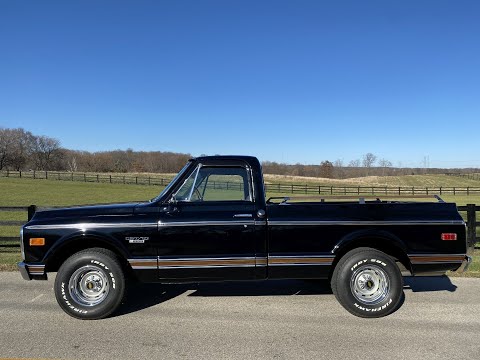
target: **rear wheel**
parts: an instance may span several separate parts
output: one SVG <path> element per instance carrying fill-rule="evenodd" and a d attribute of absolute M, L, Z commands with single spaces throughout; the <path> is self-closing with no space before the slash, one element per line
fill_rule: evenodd
<path fill-rule="evenodd" d="M 58 272 L 55 281 L 54 290 L 57 301 L 63 310 L 71 316 L 81 319 L 98 319 L 105 318 L 116 310 L 123 299 L 125 286 L 125 280 L 122 268 L 115 254 L 107 249 L 97 248 L 92 248 L 74 254 L 63 263 Z"/>
<path fill-rule="evenodd" d="M 343 307 L 351 313 L 360 317 L 375 318 L 385 316 L 397 310 L 402 304 L 404 295 L 403 290 L 403 279 L 400 271 L 394 260 L 384 253 L 375 249 L 367 248 L 359 248 L 349 252 L 342 257 L 335 268 L 331 281 L 332 290 L 337 299 Z"/>

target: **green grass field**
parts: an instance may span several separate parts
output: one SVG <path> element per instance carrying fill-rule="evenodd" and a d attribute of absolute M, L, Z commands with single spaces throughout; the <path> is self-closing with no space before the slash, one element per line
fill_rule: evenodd
<path fill-rule="evenodd" d="M 41 207 L 56 206 L 65 206 L 102 203 L 141 201 L 151 199 L 160 193 L 163 187 L 157 186 L 131 185 L 100 183 L 91 183 L 49 180 L 0 178 L 0 206 L 27 206 L 33 204 Z M 455 186 L 459 187 L 472 186 L 479 186 L 480 182 L 476 180 L 470 180 L 442 175 L 437 175 L 433 186 Z M 0 270 L 15 269 L 14 264 L 21 258 L 18 250 L 14 249 L 10 252 L 0 252 Z M 442 196 L 446 201 L 455 202 L 459 205 L 465 205 L 469 203 L 480 204 L 480 193 L 479 195 L 461 196 L 446 195 Z M 275 177 L 276 182 L 300 184 L 330 185 L 323 180 L 315 182 L 310 178 L 284 177 L 280 180 Z M 399 183 L 391 184 L 391 186 L 402 186 L 409 182 L 408 186 L 420 186 L 413 182 L 425 180 L 430 175 L 417 175 L 413 176 L 399 177 Z M 26 221 L 26 212 L 0 212 L 0 220 L 13 220 Z M 0 230 L 0 236 L 17 237 L 19 230 L 18 226 L 2 226 Z M 480 253 L 477 249 L 475 256 L 475 261 L 467 275 L 480 277 Z M 272 192 L 267 194 L 267 197 L 276 196 L 291 196 L 293 194 Z M 273 182 L 271 177 L 267 176 L 267 182 Z M 441 183 L 442 180 L 449 181 L 447 185 Z M 303 194 L 295 194 L 293 196 L 300 196 Z M 345 183 L 341 186 L 350 185 Z M 469 183 L 474 181 L 475 185 Z"/>

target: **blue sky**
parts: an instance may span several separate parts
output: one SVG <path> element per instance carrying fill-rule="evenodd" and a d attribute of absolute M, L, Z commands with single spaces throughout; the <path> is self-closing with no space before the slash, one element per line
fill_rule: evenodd
<path fill-rule="evenodd" d="M 117 149 L 154 150 L 208 154 L 254 154 L 263 160 L 309 163 L 340 159 L 347 163 L 369 152 L 403 166 L 421 166 L 428 155 L 431 166 L 452 167 L 480 166 L 480 151 L 476 150 L 480 135 L 480 1 L 278 1 L 182 1 L 13 1 L 0 0 L 0 127 L 17 127 L 58 138 L 64 147 L 94 151 Z"/>

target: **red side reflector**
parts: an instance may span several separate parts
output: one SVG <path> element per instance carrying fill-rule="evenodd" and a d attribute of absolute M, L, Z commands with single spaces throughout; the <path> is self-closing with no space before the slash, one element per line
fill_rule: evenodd
<path fill-rule="evenodd" d="M 445 241 L 453 241 L 457 240 L 457 234 L 455 233 L 442 233 L 441 235 L 441 239 Z"/>

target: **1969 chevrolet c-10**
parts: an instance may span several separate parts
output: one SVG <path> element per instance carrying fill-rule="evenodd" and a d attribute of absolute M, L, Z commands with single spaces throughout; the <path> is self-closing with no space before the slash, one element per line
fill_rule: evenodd
<path fill-rule="evenodd" d="M 71 316 L 82 319 L 99 319 L 109 316 L 122 302 L 127 278 L 148 282 L 180 283 L 185 282 L 276 279 L 329 279 L 334 294 L 342 306 L 352 314 L 362 317 L 381 317 L 391 313 L 401 306 L 403 299 L 403 271 L 412 274 L 442 274 L 449 270 L 463 270 L 470 261 L 465 224 L 453 203 L 446 203 L 439 199 L 429 202 L 386 201 L 360 198 L 356 201 L 292 201 L 288 198 L 266 200 L 261 166 L 257 158 L 244 156 L 215 156 L 194 158 L 186 165 L 158 197 L 144 203 L 90 206 L 39 211 L 21 228 L 22 260 L 18 265 L 24 279 L 47 279 L 47 272 L 57 272 L 53 289 L 60 307 Z"/>

